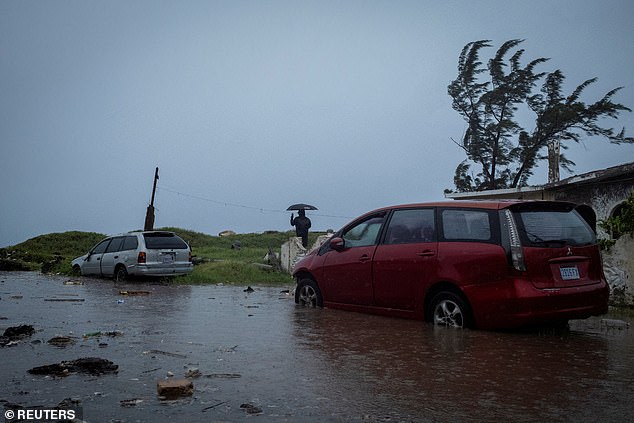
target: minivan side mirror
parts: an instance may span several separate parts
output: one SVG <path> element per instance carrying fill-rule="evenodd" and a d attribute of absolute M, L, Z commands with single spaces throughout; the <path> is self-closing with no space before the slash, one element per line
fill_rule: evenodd
<path fill-rule="evenodd" d="M 339 237 L 333 237 L 330 241 L 330 246 L 333 250 L 338 251 L 343 251 L 345 248 L 345 242 L 343 238 Z"/>

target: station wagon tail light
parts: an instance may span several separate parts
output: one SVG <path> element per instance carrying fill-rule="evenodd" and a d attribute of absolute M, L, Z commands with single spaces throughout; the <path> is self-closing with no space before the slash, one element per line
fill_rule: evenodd
<path fill-rule="evenodd" d="M 520 239 L 516 224 L 511 211 L 505 208 L 504 213 L 509 233 L 510 246 L 511 252 L 511 258 L 513 266 L 516 270 L 521 271 L 526 271 L 526 267 L 524 261 L 524 257 Z"/>
<path fill-rule="evenodd" d="M 137 262 L 140 264 L 145 264 L 146 262 L 146 253 L 142 251 L 143 252 L 139 252 Z"/>

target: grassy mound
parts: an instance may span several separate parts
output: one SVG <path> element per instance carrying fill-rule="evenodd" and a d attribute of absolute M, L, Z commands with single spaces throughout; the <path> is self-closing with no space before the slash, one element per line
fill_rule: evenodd
<path fill-rule="evenodd" d="M 269 249 L 279 254 L 281 245 L 295 234 L 291 231 L 286 232 L 268 231 L 263 233 L 237 234 L 225 237 L 215 236 L 184 229 L 167 227 L 161 229 L 175 232 L 191 245 L 195 264 L 194 272 L 188 276 L 176 278 L 174 282 L 181 283 L 270 284 L 291 283 L 292 279 L 288 274 L 261 266 Z M 0 249 L 0 270 L 31 270 L 52 273 L 71 274 L 70 260 L 84 254 L 106 236 L 96 233 L 72 231 L 42 235 L 13 246 Z M 309 242 L 313 244 L 319 233 L 310 233 Z"/>

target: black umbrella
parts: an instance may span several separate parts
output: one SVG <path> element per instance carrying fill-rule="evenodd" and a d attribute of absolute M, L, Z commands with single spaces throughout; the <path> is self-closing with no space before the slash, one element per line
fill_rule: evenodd
<path fill-rule="evenodd" d="M 316 210 L 318 209 L 314 206 L 307 204 L 301 203 L 297 203 L 299 204 L 294 204 L 288 207 L 287 210 L 287 211 L 296 210 Z"/>

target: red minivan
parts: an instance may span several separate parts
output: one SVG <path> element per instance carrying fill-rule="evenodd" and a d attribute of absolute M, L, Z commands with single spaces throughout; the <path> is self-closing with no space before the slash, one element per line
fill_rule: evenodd
<path fill-rule="evenodd" d="M 453 201 L 393 206 L 372 211 L 352 221 L 321 246 L 296 264 L 293 275 L 296 280 L 295 300 L 298 304 L 342 309 L 423 320 L 442 326 L 499 329 L 547 323 L 560 323 L 607 313 L 609 289 L 603 273 L 599 249 L 594 232 L 570 203 L 543 201 Z"/>

